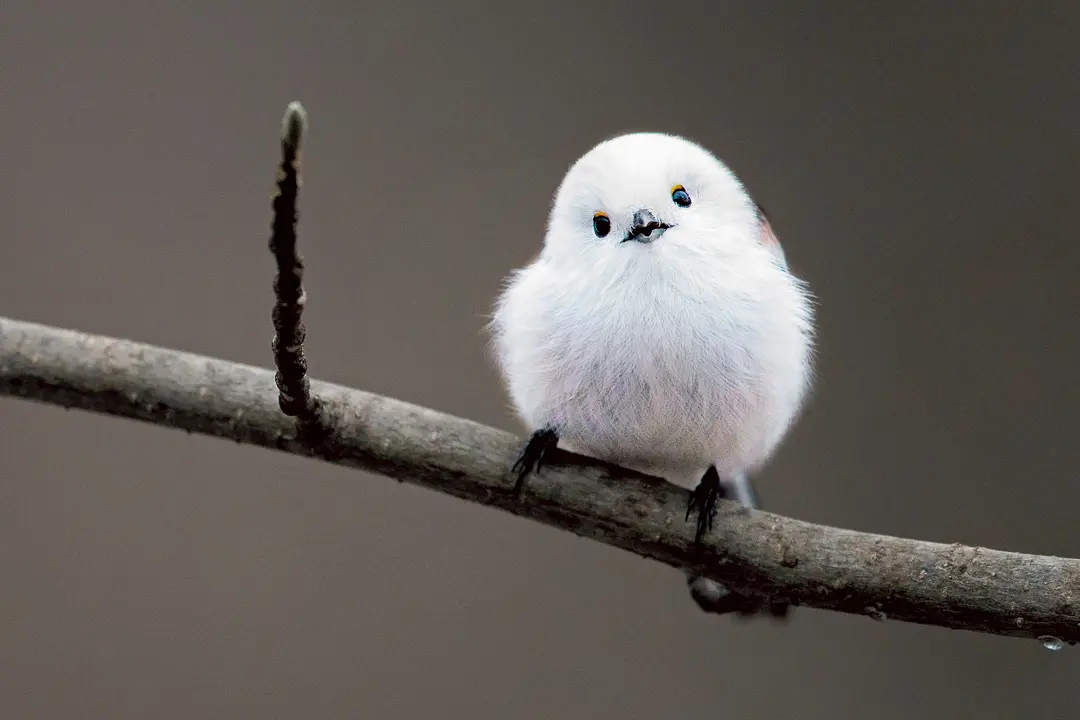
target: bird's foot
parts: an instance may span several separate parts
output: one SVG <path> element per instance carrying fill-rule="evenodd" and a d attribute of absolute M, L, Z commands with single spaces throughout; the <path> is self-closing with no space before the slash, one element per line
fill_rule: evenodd
<path fill-rule="evenodd" d="M 518 473 L 514 489 L 514 497 L 520 499 L 523 493 L 526 479 L 530 472 L 539 472 L 548 453 L 556 447 L 558 442 L 558 433 L 552 428 L 543 428 L 533 433 L 519 457 L 512 468 L 512 472 Z"/>
<path fill-rule="evenodd" d="M 703 611 L 714 614 L 734 614 L 742 618 L 767 615 L 779 620 L 785 620 L 788 616 L 791 606 L 790 602 L 763 597 L 743 595 L 732 591 L 720 583 L 698 576 L 691 575 L 687 578 L 692 598 Z M 688 521 L 693 510 L 698 509 L 696 542 L 700 542 L 705 530 L 711 530 L 717 502 L 721 498 L 734 501 L 751 508 L 759 508 L 759 500 L 752 484 L 744 473 L 722 481 L 714 467 L 710 467 L 695 490 L 691 494 L 686 516 Z"/>
<path fill-rule="evenodd" d="M 696 489 L 691 492 L 685 518 L 688 522 L 692 513 L 696 508 L 698 513 L 696 524 L 695 543 L 699 543 L 706 530 L 711 530 L 714 517 L 716 513 L 716 505 L 721 493 L 721 481 L 715 466 L 710 466 L 703 476 Z"/>

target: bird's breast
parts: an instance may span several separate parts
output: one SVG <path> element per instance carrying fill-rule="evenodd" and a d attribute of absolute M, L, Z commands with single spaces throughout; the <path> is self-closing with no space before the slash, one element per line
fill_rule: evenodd
<path fill-rule="evenodd" d="M 639 467 L 676 463 L 687 466 L 716 463 L 721 471 L 738 472 L 762 462 L 795 411 L 804 385 L 806 339 L 798 326 L 797 313 L 784 306 L 782 291 L 684 275 L 677 282 L 657 277 L 645 283 L 597 284 L 581 288 L 558 309 L 560 321 L 551 325 L 548 339 L 549 411 L 568 444 L 595 457 Z"/>

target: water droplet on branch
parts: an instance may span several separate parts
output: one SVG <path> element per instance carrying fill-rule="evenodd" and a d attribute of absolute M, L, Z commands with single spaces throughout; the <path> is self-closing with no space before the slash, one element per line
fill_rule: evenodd
<path fill-rule="evenodd" d="M 1061 650 L 1065 644 L 1063 640 L 1054 636 L 1048 635 L 1042 635 L 1038 639 L 1046 649 L 1053 651 Z"/>

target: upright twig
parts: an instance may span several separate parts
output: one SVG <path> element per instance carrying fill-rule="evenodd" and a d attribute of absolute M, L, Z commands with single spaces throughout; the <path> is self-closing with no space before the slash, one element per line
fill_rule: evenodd
<path fill-rule="evenodd" d="M 297 249 L 297 200 L 300 183 L 300 146 L 307 123 L 306 111 L 299 102 L 293 101 L 287 108 L 282 122 L 281 137 L 282 160 L 279 166 L 273 207 L 272 233 L 268 244 L 278 266 L 273 282 L 275 301 L 271 317 L 275 331 L 272 347 L 276 369 L 275 381 L 279 391 L 278 404 L 283 413 L 296 418 L 303 437 L 324 454 L 332 454 L 332 433 L 325 419 L 321 400 L 311 392 L 304 346 L 306 331 L 301 317 L 308 297 L 303 286 L 304 261 Z"/>
<path fill-rule="evenodd" d="M 277 263 L 277 272 L 273 281 L 275 300 L 272 316 L 275 333 L 272 343 L 280 407 L 285 414 L 303 420 L 314 417 L 318 401 L 311 395 L 303 344 L 307 333 L 301 319 L 307 295 L 302 286 L 304 263 L 296 248 L 297 200 L 299 184 L 300 144 L 306 124 L 306 114 L 299 102 L 292 102 L 288 107 L 283 120 L 281 139 L 282 159 L 278 173 L 276 192 L 273 201 L 272 235 L 268 243 Z"/>

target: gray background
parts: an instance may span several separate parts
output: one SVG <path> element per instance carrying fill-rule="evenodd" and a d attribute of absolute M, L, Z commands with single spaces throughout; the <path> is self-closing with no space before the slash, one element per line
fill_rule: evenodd
<path fill-rule="evenodd" d="M 309 264 L 308 349 L 313 374 L 520 432 L 486 352 L 482 326 L 504 275 L 538 252 L 549 199 L 567 166 L 599 139 L 644 128 L 687 134 L 726 159 L 769 210 L 795 270 L 811 283 L 820 301 L 819 381 L 808 411 L 758 482 L 770 510 L 844 527 L 1076 557 L 1080 337 L 1077 233 L 1080 5 L 981 4 L 946 14 L 895 4 L 656 3 L 524 5 L 466 2 L 71 3 L 6 0 L 0 10 L 1 314 L 268 366 L 272 263 L 266 248 L 279 116 L 298 97 L 312 114 L 301 202 L 301 245 Z M 736 718 L 1072 718 L 1080 709 L 1077 649 L 1052 654 L 1038 644 L 798 609 L 787 627 L 701 615 L 676 571 L 551 529 L 375 476 L 151 426 L 4 399 L 0 401 L 0 711 L 5 717 Z"/>

